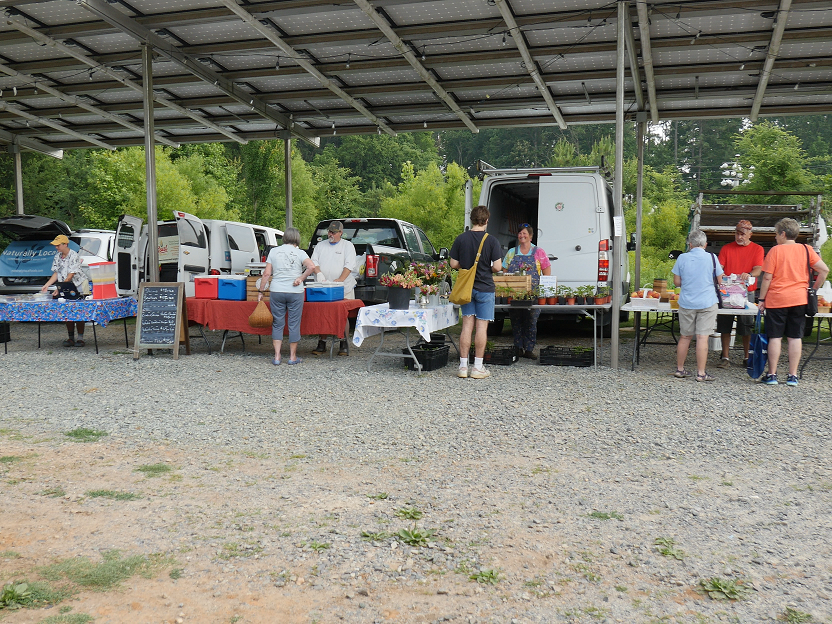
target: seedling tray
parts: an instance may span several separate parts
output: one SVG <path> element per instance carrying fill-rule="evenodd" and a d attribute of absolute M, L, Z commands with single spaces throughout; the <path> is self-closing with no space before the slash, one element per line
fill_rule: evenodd
<path fill-rule="evenodd" d="M 594 359 L 594 349 L 585 349 L 581 347 L 559 347 L 551 346 L 540 349 L 540 355 L 539 360 L 541 365 L 588 367 L 593 365 Z"/>
<path fill-rule="evenodd" d="M 436 345 L 424 344 L 412 347 L 412 350 L 422 368 L 422 372 L 427 372 L 440 369 L 448 365 L 449 351 L 450 345 Z M 416 363 L 409 357 L 404 360 L 407 370 L 417 370 Z M 402 349 L 403 355 L 409 355 L 408 349 Z"/>

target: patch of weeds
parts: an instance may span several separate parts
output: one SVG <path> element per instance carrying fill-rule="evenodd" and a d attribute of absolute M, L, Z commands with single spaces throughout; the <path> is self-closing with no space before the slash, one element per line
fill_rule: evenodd
<path fill-rule="evenodd" d="M 733 483 L 734 482 L 725 480 L 726 481 L 722 481 L 721 484 L 723 486 L 729 487 L 733 486 Z"/>
<path fill-rule="evenodd" d="M 66 495 L 66 492 L 63 487 L 59 486 L 40 491 L 39 494 L 43 496 L 47 496 L 53 498 L 62 497 Z"/>
<path fill-rule="evenodd" d="M 162 558 L 155 556 L 148 557 L 141 555 L 135 555 L 123 558 L 117 549 L 102 553 L 102 562 L 94 563 L 84 556 L 65 560 L 42 568 L 38 571 L 46 579 L 50 581 L 67 581 L 89 589 L 103 591 L 116 586 L 123 581 L 138 573 L 146 573 L 164 562 Z"/>
<path fill-rule="evenodd" d="M 747 598 L 751 594 L 752 590 L 743 580 L 725 579 L 718 577 L 713 577 L 709 579 L 701 579 L 699 585 L 709 596 L 712 600 L 741 600 Z"/>
<path fill-rule="evenodd" d="M 708 480 L 709 478 L 710 477 L 706 477 L 697 475 L 688 475 L 688 479 L 695 481 Z"/>
<path fill-rule="evenodd" d="M 492 584 L 496 585 L 499 581 L 499 572 L 493 569 L 481 569 L 478 571 L 469 575 L 469 579 L 483 584 Z"/>
<path fill-rule="evenodd" d="M 532 579 L 527 579 L 523 584 L 524 587 L 533 588 L 537 588 L 542 585 L 543 581 L 540 577 L 535 577 Z"/>
<path fill-rule="evenodd" d="M 473 572 L 473 568 L 471 566 L 470 562 L 466 560 L 462 560 L 457 566 L 454 571 L 459 574 L 469 575 Z"/>
<path fill-rule="evenodd" d="M 591 582 L 600 582 L 601 576 L 591 570 L 587 564 L 581 563 L 572 565 L 572 567 L 575 571 L 580 573 L 587 580 Z"/>
<path fill-rule="evenodd" d="M 79 613 L 74 614 L 66 614 L 50 616 L 40 621 L 39 624 L 86 624 L 95 621 L 93 617 L 87 614 Z"/>
<path fill-rule="evenodd" d="M 376 494 L 368 494 L 367 497 L 371 499 L 378 500 L 385 500 L 389 497 L 387 492 L 380 492 Z"/>
<path fill-rule="evenodd" d="M 109 434 L 106 431 L 86 428 L 77 428 L 67 432 L 64 435 L 72 440 L 76 442 L 96 442 Z"/>
<path fill-rule="evenodd" d="M 383 531 L 377 532 L 362 531 L 361 534 L 362 539 L 369 541 L 383 541 L 392 536 L 388 533 Z"/>
<path fill-rule="evenodd" d="M 675 542 L 672 538 L 661 537 L 654 539 L 654 544 L 657 548 L 657 550 L 661 555 L 679 560 L 683 560 L 686 556 L 683 550 L 675 548 Z"/>
<path fill-rule="evenodd" d="M 110 490 L 95 490 L 91 491 L 87 491 L 85 495 L 90 498 L 107 498 L 119 501 L 126 501 L 140 499 L 142 496 L 129 492 L 121 492 Z"/>
<path fill-rule="evenodd" d="M 402 508 L 397 510 L 395 515 L 400 518 L 410 520 L 420 520 L 423 516 L 423 512 L 415 508 Z"/>
<path fill-rule="evenodd" d="M 601 520 L 605 520 L 616 519 L 623 522 L 623 517 L 620 513 L 615 511 L 607 512 L 598 511 L 594 511 L 587 515 L 588 517 Z"/>
<path fill-rule="evenodd" d="M 414 527 L 411 529 L 400 529 L 396 534 L 399 540 L 411 546 L 423 546 L 427 544 L 428 540 L 436 534 L 436 529 L 429 529 L 421 530 Z"/>
<path fill-rule="evenodd" d="M 173 469 L 168 464 L 162 463 L 155 463 L 157 464 L 143 465 L 138 467 L 134 471 L 143 473 L 148 478 L 161 476 L 161 475 L 169 472 Z"/>
<path fill-rule="evenodd" d="M 621 592 L 627 592 L 628 590 L 629 589 L 625 586 L 621 585 L 617 585 L 614 587 L 616 591 Z"/>
<path fill-rule="evenodd" d="M 597 620 L 602 620 L 606 618 L 606 614 L 605 610 L 595 606 L 591 605 L 581 609 L 585 614 Z"/>
<path fill-rule="evenodd" d="M 295 454 L 289 456 L 289 459 L 303 459 L 307 458 L 307 455 L 303 454 Z"/>
<path fill-rule="evenodd" d="M 183 572 L 183 568 L 173 568 L 169 573 L 169 577 L 174 580 L 181 578 Z"/>
<path fill-rule="evenodd" d="M 538 465 L 533 468 L 531 472 L 532 475 L 535 475 L 543 473 L 551 473 L 551 469 L 547 467 L 545 467 Z"/>
<path fill-rule="evenodd" d="M 813 617 L 811 614 L 787 607 L 784 612 L 779 618 L 777 618 L 790 624 L 803 624 L 813 621 Z"/>
<path fill-rule="evenodd" d="M 240 615 L 233 615 L 229 620 L 229 624 L 235 624 L 238 622 L 242 621 L 242 616 Z M 272 410 L 275 411 L 277 410 Z"/>
<path fill-rule="evenodd" d="M 11 609 L 16 609 L 24 606 L 31 595 L 28 584 L 23 583 L 9 583 L 3 586 L 3 590 L 0 594 L 0 607 Z"/>
<path fill-rule="evenodd" d="M 310 548 L 316 552 L 320 552 L 328 549 L 331 547 L 331 543 L 324 543 L 314 540 L 308 543 L 308 545 Z"/>
<path fill-rule="evenodd" d="M 10 464 L 22 461 L 23 458 L 18 456 L 2 456 L 0 459 L 0 464 Z"/>
<path fill-rule="evenodd" d="M 9 550 L 8 551 L 4 551 L 0 552 L 0 558 L 5 559 L 16 559 L 21 557 L 21 555 L 15 551 Z"/>
<path fill-rule="evenodd" d="M 263 547 L 257 544 L 241 544 L 237 542 L 230 542 L 223 544 L 221 551 L 218 552 L 218 558 L 226 560 L 236 557 L 248 557 L 263 551 Z"/>

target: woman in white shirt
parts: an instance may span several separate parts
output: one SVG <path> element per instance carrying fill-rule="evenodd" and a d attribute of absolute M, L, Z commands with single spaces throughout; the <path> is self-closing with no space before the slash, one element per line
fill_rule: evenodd
<path fill-rule="evenodd" d="M 304 290 L 303 281 L 316 268 L 304 250 L 299 249 L 300 235 L 298 229 L 291 227 L 284 232 L 282 245 L 273 249 L 269 254 L 261 282 L 258 302 L 263 298 L 265 284 L 269 284 L 270 296 L 270 308 L 273 316 L 272 335 L 275 355 L 272 364 L 281 365 L 281 350 L 287 313 L 290 347 L 289 365 L 299 364 L 302 360 L 297 357 L 297 345 L 300 340 L 300 326 L 304 300 Z"/>

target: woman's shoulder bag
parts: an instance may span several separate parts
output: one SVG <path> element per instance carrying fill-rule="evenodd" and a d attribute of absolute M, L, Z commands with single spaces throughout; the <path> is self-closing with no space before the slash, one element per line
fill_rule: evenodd
<path fill-rule="evenodd" d="M 468 269 L 460 269 L 455 283 L 449 299 L 451 303 L 458 305 L 463 305 L 471 302 L 473 287 L 476 275 L 477 268 L 484 242 L 489 234 L 485 233 L 480 243 L 473 265 Z"/>

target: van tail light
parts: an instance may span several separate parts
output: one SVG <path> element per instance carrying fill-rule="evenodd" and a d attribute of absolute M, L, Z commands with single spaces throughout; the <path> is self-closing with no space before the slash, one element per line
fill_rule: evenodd
<path fill-rule="evenodd" d="M 365 273 L 366 277 L 377 277 L 378 271 L 378 255 L 372 254 L 367 254 L 366 257 Z"/>
<path fill-rule="evenodd" d="M 609 261 L 610 239 L 605 239 L 600 241 L 599 240 L 598 255 L 598 263 L 597 282 L 607 282 L 609 277 Z"/>
<path fill-rule="evenodd" d="M 210 269 L 208 273 L 208 275 L 219 275 L 221 274 L 220 270 L 216 269 Z"/>

